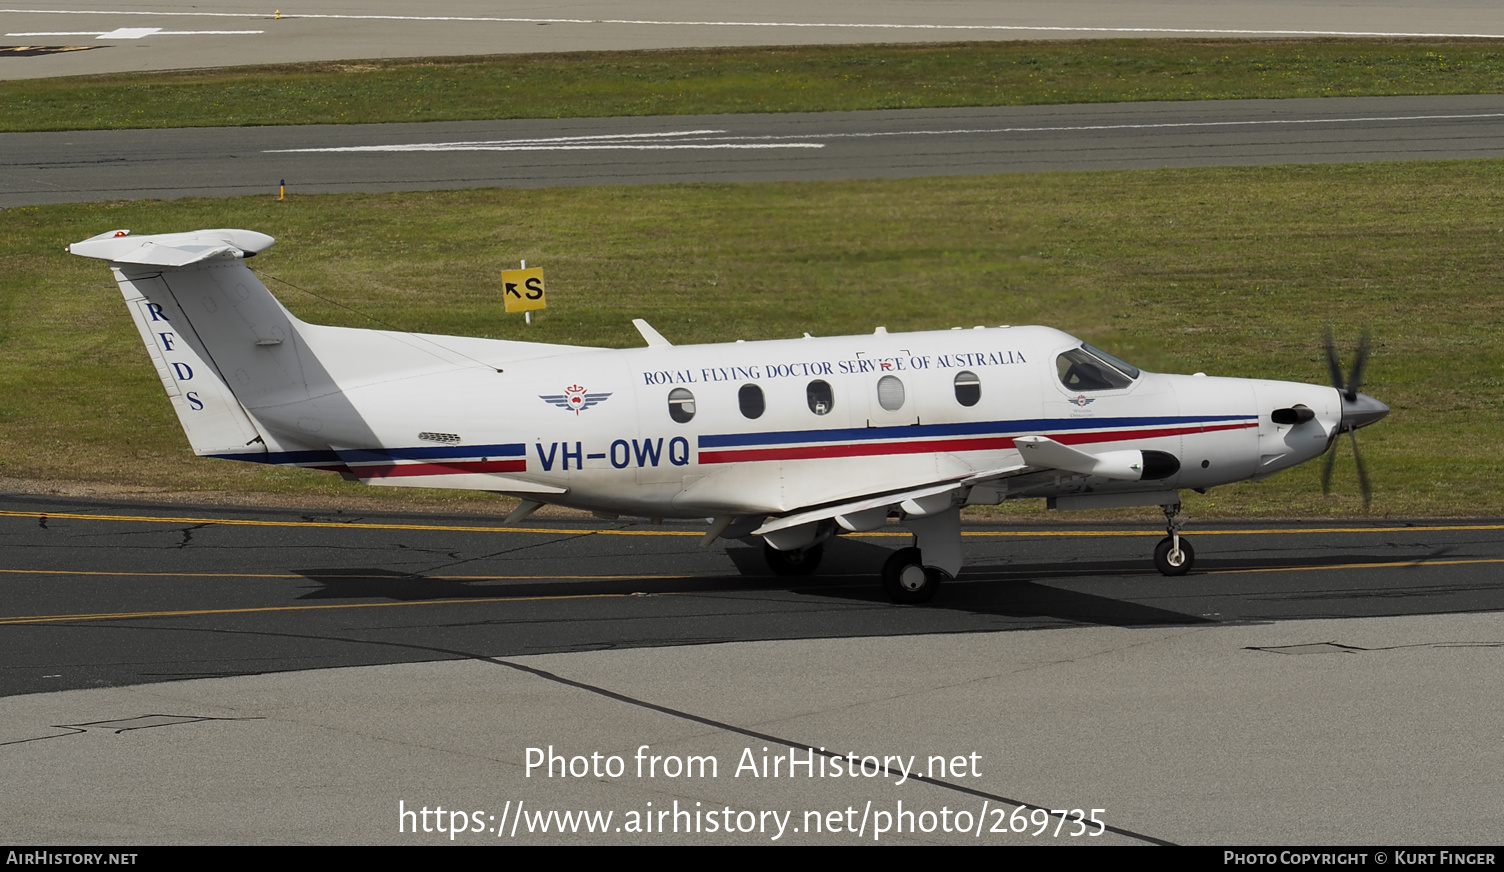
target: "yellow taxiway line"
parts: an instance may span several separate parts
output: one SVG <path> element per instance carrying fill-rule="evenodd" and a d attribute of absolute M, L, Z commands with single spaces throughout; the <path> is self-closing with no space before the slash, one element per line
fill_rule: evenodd
<path fill-rule="evenodd" d="M 451 598 L 394 602 L 319 604 L 211 609 L 172 610 L 0 617 L 0 625 L 160 617 L 173 617 L 341 609 L 378 608 L 611 598 L 623 598 L 646 595 L 661 596 L 690 594 L 696 591 L 665 591 L 648 594 L 642 592 L 511 596 L 507 597 Z M 1424 559 L 1381 562 L 1214 570 L 1199 575 L 1427 567 L 1504 563 L 1504 558 L 1480 558 L 1476 559 L 1433 560 Z M 89 571 L 0 569 L 0 573 L 87 576 L 208 578 L 247 578 L 318 579 L 298 574 L 117 572 Z M 709 579 L 715 576 L 662 575 L 644 576 L 575 575 L 571 576 L 419 576 L 408 581 L 514 581 L 545 580 L 635 581 Z M 393 580 L 393 576 L 337 575 L 324 578 Z M 851 576 L 823 576 L 829 578 Z"/>
<path fill-rule="evenodd" d="M 143 516 L 53 512 L 24 512 L 0 510 L 0 517 L 126 522 L 341 529 L 431 531 L 576 535 L 703 537 L 705 531 L 687 530 L 664 530 L 489 526 L 383 523 L 348 521 L 292 521 L 164 516 Z M 1194 529 L 1194 536 L 1223 535 L 1311 534 L 1476 531 L 1504 531 L 1504 524 L 1456 524 L 1452 525 L 1416 526 L 1285 528 Z M 1044 537 L 1113 537 L 1159 535 L 1161 530 L 1151 528 L 1142 530 L 963 530 L 962 536 L 1027 538 Z M 851 534 L 860 537 L 910 536 L 908 532 L 895 530 Z"/>

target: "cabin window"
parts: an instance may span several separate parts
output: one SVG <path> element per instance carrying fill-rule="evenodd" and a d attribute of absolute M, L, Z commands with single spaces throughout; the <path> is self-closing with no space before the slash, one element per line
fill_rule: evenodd
<path fill-rule="evenodd" d="M 969 371 L 963 371 L 954 378 L 954 391 L 957 402 L 964 407 L 972 407 L 978 403 L 981 395 L 980 380 L 975 374 Z"/>
<path fill-rule="evenodd" d="M 807 387 L 807 400 L 809 408 L 814 414 L 823 416 L 829 413 L 833 407 L 833 393 L 830 385 L 823 380 L 816 380 L 809 383 Z"/>
<path fill-rule="evenodd" d="M 687 423 L 694 417 L 696 409 L 694 396 L 689 390 L 677 387 L 668 394 L 668 408 L 670 416 L 677 423 Z"/>
<path fill-rule="evenodd" d="M 738 392 L 738 400 L 741 413 L 748 419 L 757 419 L 765 412 L 765 398 L 762 390 L 757 384 L 744 384 Z"/>
<path fill-rule="evenodd" d="M 878 404 L 886 411 L 897 411 L 903 407 L 905 400 L 905 390 L 902 382 L 897 376 L 887 375 L 880 379 L 877 386 Z"/>

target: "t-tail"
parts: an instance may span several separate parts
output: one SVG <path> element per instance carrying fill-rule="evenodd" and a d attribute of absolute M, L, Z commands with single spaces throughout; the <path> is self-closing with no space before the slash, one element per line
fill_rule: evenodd
<path fill-rule="evenodd" d="M 267 445 L 267 433 L 252 420 L 237 393 L 247 401 L 307 399 L 307 383 L 296 348 L 297 321 L 245 266 L 244 259 L 270 247 L 273 238 L 257 232 L 227 229 L 133 237 L 123 230 L 102 234 L 69 246 L 70 253 L 109 261 L 135 324 L 192 447 L 198 455 L 262 461 L 274 446 Z"/>
<path fill-rule="evenodd" d="M 234 229 L 215 229 L 171 234 L 131 236 L 126 230 L 113 231 L 70 245 L 69 252 L 109 262 L 143 342 L 193 448 L 197 455 L 335 470 L 355 479 L 369 476 L 351 473 L 352 458 L 391 448 L 375 431 L 391 425 L 368 417 L 380 408 L 356 408 L 360 395 L 393 383 L 466 370 L 494 373 L 506 361 L 583 350 L 570 347 L 312 325 L 291 314 L 246 265 L 245 260 L 270 247 L 274 240 L 263 233 Z"/>

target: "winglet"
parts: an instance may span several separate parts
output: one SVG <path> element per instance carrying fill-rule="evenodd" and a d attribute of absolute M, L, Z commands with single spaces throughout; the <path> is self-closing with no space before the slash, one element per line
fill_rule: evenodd
<path fill-rule="evenodd" d="M 639 332 L 649 347 L 668 347 L 673 345 L 649 324 L 646 320 L 638 318 L 631 321 Z"/>

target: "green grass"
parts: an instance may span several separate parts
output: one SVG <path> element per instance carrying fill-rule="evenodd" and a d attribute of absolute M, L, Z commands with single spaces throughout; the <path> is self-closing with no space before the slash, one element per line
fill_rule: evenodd
<path fill-rule="evenodd" d="M 1157 100 L 1497 93 L 1504 85 L 1504 46 L 1496 40 L 1165 40 L 1153 39 L 683 50 L 320 63 L 233 69 L 0 82 L 0 131 L 326 123 L 402 122 L 473 119 L 811 111 Z"/>
<path fill-rule="evenodd" d="M 280 244 L 251 263 L 260 270 L 409 330 L 628 347 L 640 343 L 629 319 L 643 316 L 676 343 L 868 332 L 880 323 L 895 331 L 982 324 L 1049 323 L 1101 345 L 1148 369 L 1324 382 L 1321 325 L 1329 321 L 1350 350 L 1363 324 L 1371 325 L 1376 343 L 1365 390 L 1392 405 L 1391 417 L 1361 434 L 1380 514 L 1456 516 L 1504 513 L 1504 299 L 1498 291 L 1504 271 L 1504 160 L 1024 175 L 855 182 L 472 191 L 415 194 L 65 205 L 7 210 L 0 231 L 0 478 L 113 482 L 143 488 L 345 495 L 361 488 L 321 474 L 193 458 L 104 266 L 62 252 L 67 243 L 116 227 L 143 233 L 235 225 L 272 233 Z M 1350 454 L 1344 444 L 1332 498 L 1320 495 L 1318 462 L 1260 483 L 1215 490 L 1192 507 L 1203 515 L 1321 516 L 1361 512 Z M 551 306 L 530 329 L 500 310 L 497 271 L 521 258 L 548 271 Z M 268 284 L 297 314 L 312 321 L 371 326 L 348 311 L 269 279 Z"/>

